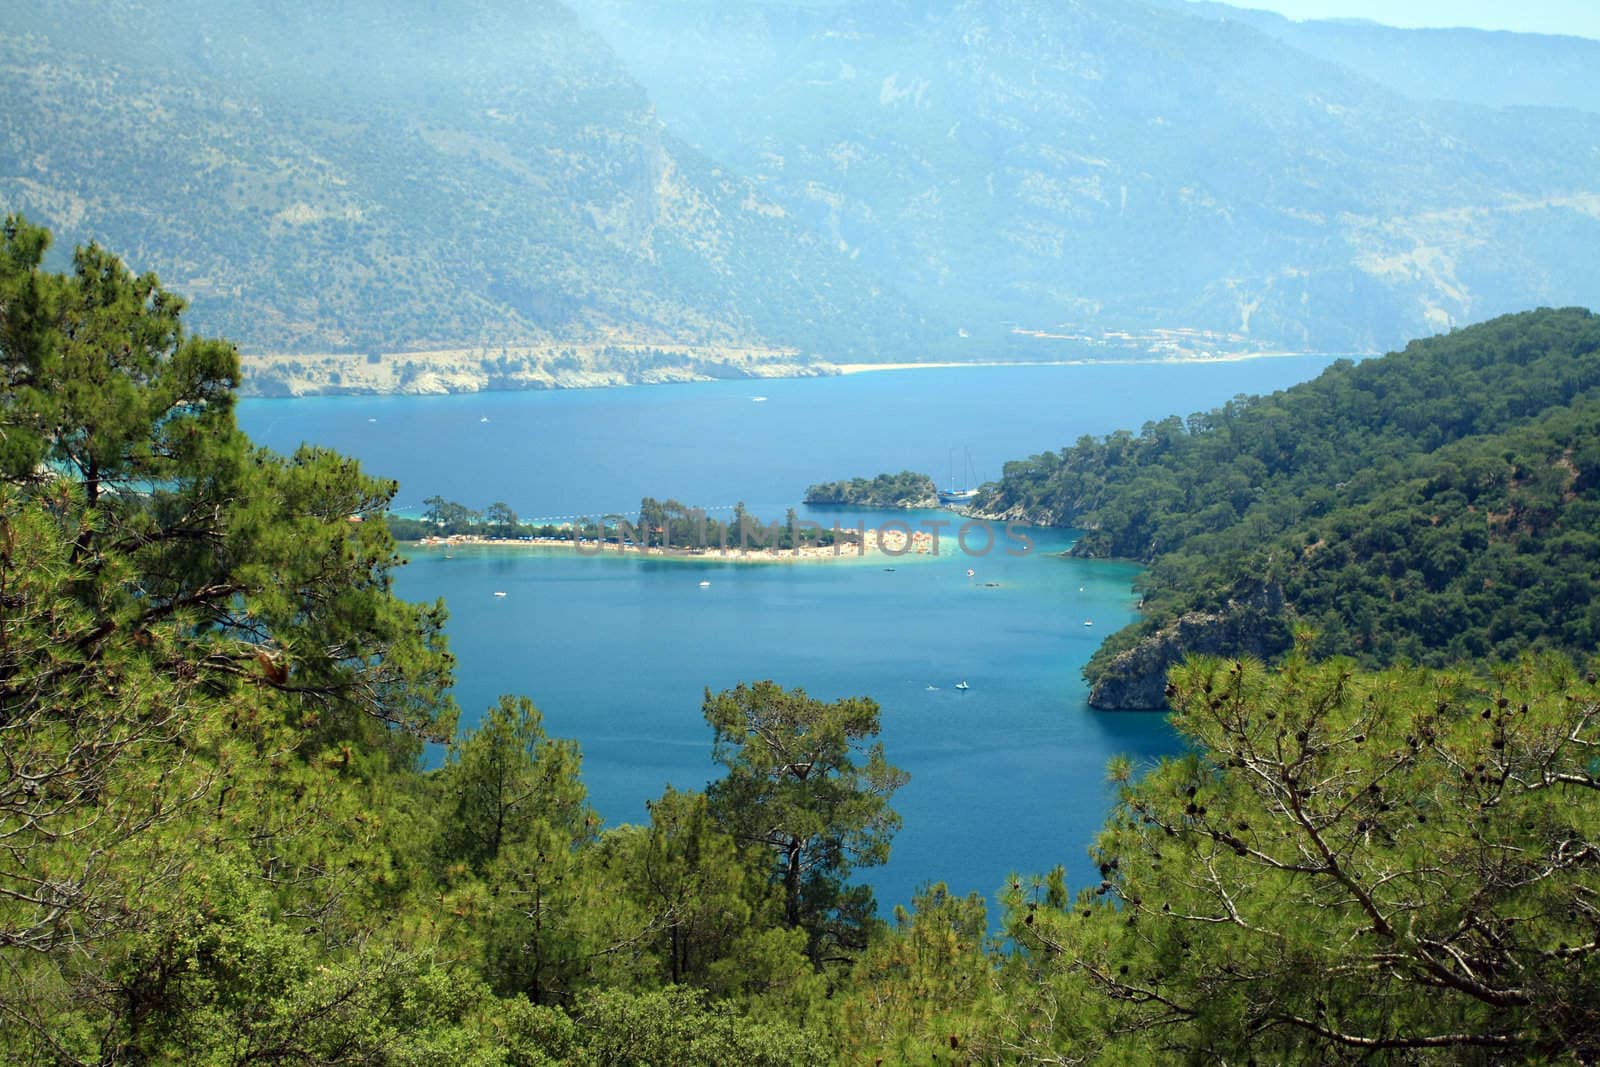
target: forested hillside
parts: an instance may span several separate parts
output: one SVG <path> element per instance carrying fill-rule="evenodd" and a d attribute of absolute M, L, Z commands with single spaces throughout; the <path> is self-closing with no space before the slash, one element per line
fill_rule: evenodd
<path fill-rule="evenodd" d="M 988 513 L 1082 527 L 1077 554 L 1141 559 L 1152 566 L 1141 582 L 1145 621 L 1108 639 L 1087 670 L 1104 687 L 1135 673 L 1159 696 L 1159 676 L 1197 637 L 1171 641 L 1171 628 L 1188 615 L 1222 622 L 1248 613 L 1248 624 L 1208 651 L 1274 653 L 1287 649 L 1295 626 L 1312 627 L 1314 653 L 1351 655 L 1370 665 L 1513 656 L 1529 648 L 1551 647 L 1587 655 L 1600 640 L 1600 340 L 1600 319 L 1583 310 L 1529 312 L 1420 342 L 1381 359 L 1335 365 L 1317 379 L 1269 397 L 1241 397 L 1219 410 L 1153 423 L 1010 465 L 977 505 Z M 1263 584 L 1273 595 L 1247 603 Z"/>
<path fill-rule="evenodd" d="M 187 333 L 182 300 L 96 246 L 79 248 L 66 275 L 41 269 L 48 235 L 11 218 L 0 235 L 0 915 L 0 1055 L 12 1064 L 219 1064 L 504 1065 L 1116 1062 L 1466 1058 L 1587 1062 L 1599 1054 L 1596 851 L 1600 851 L 1600 688 L 1571 658 L 1373 675 L 1296 656 L 1274 673 L 1251 663 L 1198 662 L 1175 675 L 1172 696 L 1189 752 L 1140 776 L 1122 760 L 1109 768 L 1121 796 L 1094 851 L 1103 879 L 1074 893 L 1059 869 L 1003 886 L 1000 934 L 991 937 L 984 900 L 932 886 L 882 920 L 868 880 L 900 825 L 892 800 L 906 778 L 877 741 L 879 707 L 867 696 L 826 703 L 766 681 L 704 695 L 707 740 L 720 774 L 701 791 L 663 790 L 644 825 L 603 826 L 586 802 L 577 745 L 547 736 L 531 700 L 506 695 L 468 733 L 456 733 L 442 605 L 406 605 L 390 592 L 397 557 L 381 516 L 396 489 L 337 454 L 308 448 L 286 458 L 252 447 L 232 419 L 238 357 L 231 344 Z M 1576 344 L 1589 318 L 1552 313 L 1546 345 Z M 1583 425 L 1574 421 L 1527 443 L 1565 451 Z M 425 741 L 445 743 L 443 766 L 422 769 Z"/>

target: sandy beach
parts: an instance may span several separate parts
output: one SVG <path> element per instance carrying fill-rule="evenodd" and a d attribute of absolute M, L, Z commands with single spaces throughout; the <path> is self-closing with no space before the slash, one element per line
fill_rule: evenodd
<path fill-rule="evenodd" d="M 760 564 L 843 561 L 876 558 L 890 561 L 908 556 L 926 556 L 957 551 L 954 537 L 947 533 L 941 540 L 936 554 L 933 535 L 926 531 L 911 531 L 909 535 L 902 530 L 867 528 L 861 544 L 840 543 L 836 546 L 806 546 L 796 549 L 766 549 L 752 545 L 744 550 L 734 543 L 724 549 L 714 545 L 706 548 L 649 547 L 615 541 L 576 543 L 568 538 L 499 538 L 471 535 L 432 537 L 419 541 L 405 542 L 408 546 L 430 551 L 450 551 L 457 548 L 483 547 L 537 549 L 571 552 L 583 556 L 631 555 L 655 559 Z"/>
<path fill-rule="evenodd" d="M 1099 357 L 1056 360 L 952 361 L 861 363 L 836 363 L 831 366 L 841 375 L 904 370 L 989 367 L 1092 366 L 1112 364 L 1185 364 L 1230 363 L 1262 359 L 1287 358 L 1323 354 L 1292 351 L 1248 351 L 1244 352 L 1220 352 L 1201 355 L 1176 355 L 1162 354 L 1128 357 Z"/>

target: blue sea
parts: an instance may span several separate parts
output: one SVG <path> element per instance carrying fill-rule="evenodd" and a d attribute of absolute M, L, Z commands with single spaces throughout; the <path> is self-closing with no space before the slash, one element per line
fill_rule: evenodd
<path fill-rule="evenodd" d="M 1030 530 L 1034 552 L 1012 557 L 1003 535 L 987 555 L 960 552 L 944 527 L 940 555 L 763 565 L 665 560 L 510 547 L 415 551 L 396 581 L 400 596 L 447 600 L 464 726 L 501 693 L 529 694 L 545 714 L 548 732 L 580 741 L 590 799 L 610 823 L 645 820 L 645 803 L 667 787 L 702 788 L 717 772 L 700 706 L 705 692 L 767 677 L 825 699 L 866 694 L 880 703 L 886 756 L 912 776 L 893 802 L 904 820 L 887 865 L 863 872 L 886 910 L 932 880 L 992 897 L 1009 878 L 1065 865 L 1074 885 L 1095 877 L 1086 852 L 1112 801 L 1104 766 L 1117 753 L 1147 764 L 1179 748 L 1161 715 L 1092 711 L 1079 670 L 1100 639 L 1134 619 L 1133 565 L 1062 558 L 1071 531 Z M 978 478 L 995 479 L 1004 463 L 1097 434 L 1215 406 L 1242 392 L 1269 392 L 1316 376 L 1334 357 L 1282 357 L 1200 365 L 1143 364 L 925 369 L 823 378 L 452 396 L 254 400 L 241 403 L 240 420 L 255 441 L 286 452 L 307 441 L 355 455 L 369 472 L 400 481 L 396 505 L 413 511 L 434 494 L 478 508 L 503 500 L 525 519 L 636 512 L 645 495 L 710 509 L 741 503 L 762 519 L 781 519 L 788 508 L 823 524 L 951 521 L 950 513 L 813 510 L 799 504 L 810 483 L 910 468 L 961 483 L 969 454 Z"/>

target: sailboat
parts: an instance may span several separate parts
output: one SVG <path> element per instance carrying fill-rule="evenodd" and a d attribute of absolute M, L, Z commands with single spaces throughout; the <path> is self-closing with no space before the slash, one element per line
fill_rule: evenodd
<path fill-rule="evenodd" d="M 946 490 L 939 490 L 937 494 L 940 503 L 946 505 L 963 505 L 971 502 L 978 494 L 978 488 L 972 484 L 974 480 L 970 451 L 964 448 L 964 475 L 963 488 L 957 489 L 955 485 L 953 454 L 951 449 L 951 466 L 950 488 Z"/>

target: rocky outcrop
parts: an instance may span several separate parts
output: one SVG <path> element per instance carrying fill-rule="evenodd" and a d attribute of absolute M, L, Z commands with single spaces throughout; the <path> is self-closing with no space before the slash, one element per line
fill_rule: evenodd
<path fill-rule="evenodd" d="M 1242 582 L 1221 612 L 1189 612 L 1116 656 L 1091 681 L 1090 706 L 1104 710 L 1159 710 L 1167 707 L 1165 689 L 1168 670 L 1191 655 L 1246 656 L 1265 659 L 1279 655 L 1292 646 L 1292 630 L 1283 590 L 1275 581 Z"/>
<path fill-rule="evenodd" d="M 965 514 L 972 518 L 999 523 L 1014 522 L 1037 526 L 1066 527 L 1072 526 L 1076 511 L 1070 506 L 1054 507 L 1042 504 L 1031 506 L 1004 500 L 998 492 L 990 492 L 963 510 Z"/>

